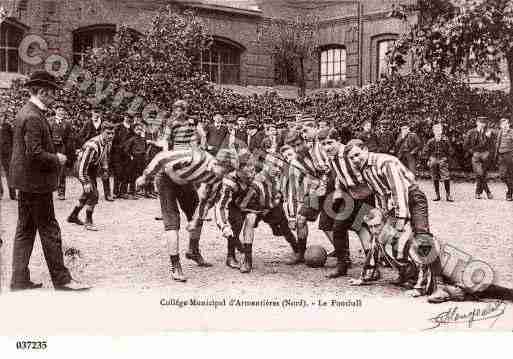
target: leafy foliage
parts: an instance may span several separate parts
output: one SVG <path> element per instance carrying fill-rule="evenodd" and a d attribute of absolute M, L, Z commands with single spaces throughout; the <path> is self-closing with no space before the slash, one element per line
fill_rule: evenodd
<path fill-rule="evenodd" d="M 318 34 L 320 27 L 320 22 L 317 17 L 310 15 L 298 16 L 292 20 L 272 19 L 264 31 L 265 35 L 262 40 L 264 46 L 270 49 L 276 65 L 280 83 L 288 83 L 289 80 L 296 79 L 300 89 L 299 96 L 304 96 L 306 88 L 306 62 L 318 49 Z"/>
<path fill-rule="evenodd" d="M 393 15 L 406 21 L 413 10 L 418 14 L 418 19 L 396 44 L 397 57 L 391 60 L 402 63 L 404 58 L 412 51 L 419 68 L 427 67 L 435 71 L 448 71 L 451 75 L 475 73 L 489 80 L 500 81 L 503 70 L 502 64 L 506 62 L 509 79 L 513 79 L 513 2 L 509 0 L 421 0 L 413 7 L 403 6 L 395 8 Z M 513 100 L 513 88 L 509 95 Z"/>

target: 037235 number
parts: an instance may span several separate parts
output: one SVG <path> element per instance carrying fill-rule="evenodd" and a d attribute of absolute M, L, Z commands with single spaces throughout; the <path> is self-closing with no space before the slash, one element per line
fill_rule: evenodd
<path fill-rule="evenodd" d="M 16 349 L 21 350 L 46 350 L 47 348 L 47 341 L 17 341 L 16 344 Z"/>

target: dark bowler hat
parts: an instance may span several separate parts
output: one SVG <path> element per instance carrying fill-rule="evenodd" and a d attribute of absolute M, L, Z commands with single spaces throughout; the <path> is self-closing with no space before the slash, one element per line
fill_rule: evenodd
<path fill-rule="evenodd" d="M 29 80 L 25 83 L 25 87 L 39 86 L 48 88 L 59 89 L 60 87 L 55 77 L 46 71 L 39 70 L 34 72 L 30 75 Z"/>

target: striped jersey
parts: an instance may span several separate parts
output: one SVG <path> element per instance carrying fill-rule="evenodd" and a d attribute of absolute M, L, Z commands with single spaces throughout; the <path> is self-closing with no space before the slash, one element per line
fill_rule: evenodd
<path fill-rule="evenodd" d="M 333 157 L 329 159 L 329 163 L 332 170 L 335 175 L 335 185 L 337 189 L 347 189 L 358 185 L 364 183 L 363 177 L 361 173 L 351 162 L 344 154 L 344 145 L 341 145 L 338 154 Z"/>
<path fill-rule="evenodd" d="M 105 142 L 100 135 L 98 135 L 86 141 L 82 147 L 77 159 L 77 172 L 79 181 L 83 184 L 90 183 L 90 179 L 88 174 L 90 170 L 102 168 L 108 171 L 108 159 L 111 147 L 111 142 Z"/>
<path fill-rule="evenodd" d="M 284 190 L 285 200 L 287 204 L 287 214 L 291 217 L 295 217 L 298 212 L 299 207 L 304 204 L 308 196 L 321 194 L 317 190 L 322 190 L 322 186 L 326 184 L 322 179 L 323 175 L 316 166 L 312 156 L 309 154 L 302 158 L 297 157 L 290 162 L 287 184 Z"/>
<path fill-rule="evenodd" d="M 238 175 L 236 171 L 233 171 L 225 176 L 222 181 L 222 185 L 220 191 L 219 199 L 216 206 L 216 216 L 217 224 L 221 229 L 228 225 L 229 225 L 229 209 L 232 205 L 241 208 L 249 203 L 251 196 L 245 196 L 249 193 L 249 189 L 251 182 L 244 180 Z"/>
<path fill-rule="evenodd" d="M 174 118 L 170 120 L 166 127 L 166 131 L 169 148 L 171 150 L 189 149 L 198 145 L 200 137 L 198 132 L 197 127 L 192 120 L 188 119 L 185 116 L 181 118 Z"/>
<path fill-rule="evenodd" d="M 187 149 L 183 150 L 162 151 L 156 155 L 144 171 L 143 175 L 147 177 L 152 177 L 161 170 L 175 183 L 179 185 L 192 184 L 199 186 L 201 184 L 212 184 L 219 180 L 212 171 L 212 166 L 215 160 L 213 156 L 206 152 L 198 149 Z"/>
<path fill-rule="evenodd" d="M 226 176 L 223 180 L 222 184 L 220 197 L 216 207 L 216 218 L 219 229 L 229 224 L 229 207 L 235 206 L 243 211 L 262 213 L 275 207 L 281 204 L 281 193 L 280 188 L 281 184 L 279 179 L 277 180 L 269 175 L 266 171 L 262 171 L 255 176 L 251 181 L 245 180 L 238 176 L 235 171 Z"/>
<path fill-rule="evenodd" d="M 316 167 L 321 170 L 323 170 L 328 167 L 329 167 L 329 159 L 326 153 L 322 147 L 320 143 L 320 141 L 316 140 L 313 145 L 312 152 L 312 156 L 315 162 Z"/>
<path fill-rule="evenodd" d="M 408 193 L 411 186 L 416 184 L 414 174 L 403 165 L 397 157 L 386 154 L 376 153 L 369 153 L 369 157 L 367 162 L 361 170 L 363 177 L 376 196 L 378 206 L 387 212 L 393 210 L 396 218 L 410 219 Z"/>

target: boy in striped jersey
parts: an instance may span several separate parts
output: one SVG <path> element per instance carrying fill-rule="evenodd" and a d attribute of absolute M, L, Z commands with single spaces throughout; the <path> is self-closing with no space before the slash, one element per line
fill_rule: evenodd
<path fill-rule="evenodd" d="M 240 267 L 241 273 L 249 273 L 252 269 L 252 247 L 254 236 L 254 230 L 262 220 L 271 227 L 274 236 L 283 236 L 293 249 L 295 257 L 286 263 L 291 265 L 299 263 L 297 242 L 289 226 L 287 218 L 283 209 L 283 200 L 281 192 L 281 174 L 284 161 L 275 154 L 269 154 L 260 165 L 263 169 L 258 174 L 250 154 L 243 154 L 240 159 L 240 169 L 224 178 L 221 198 L 216 207 L 216 216 L 219 227 L 226 238 L 231 239 L 232 244 L 229 248 L 229 257 L 226 264 L 234 268 Z M 235 257 L 235 250 L 238 246 L 244 255 L 242 262 L 239 267 Z M 243 230 L 242 246 L 240 245 L 239 236 Z"/>
<path fill-rule="evenodd" d="M 441 266 L 440 255 L 433 244 L 433 237 L 430 232 L 428 216 L 428 205 L 427 198 L 416 183 L 414 174 L 400 162 L 398 158 L 387 154 L 373 153 L 368 150 L 361 140 L 351 140 L 344 149 L 344 154 L 360 171 L 365 181 L 376 196 L 378 207 L 387 215 L 392 230 L 387 231 L 389 237 L 383 239 L 384 243 L 404 237 L 405 226 L 409 221 L 414 235 L 405 242 L 399 257 L 401 264 L 398 268 L 399 275 L 395 283 L 402 284 L 416 276 L 415 269 L 412 265 L 411 258 L 417 258 L 415 262 L 421 275 L 415 287 L 419 295 L 429 295 L 436 291 L 438 285 L 441 281 Z M 410 255 L 410 250 L 415 252 L 414 256 Z"/>
<path fill-rule="evenodd" d="M 335 269 L 327 274 L 327 278 L 335 278 L 347 275 L 347 271 L 350 261 L 349 238 L 349 231 L 352 230 L 357 233 L 361 242 L 364 253 L 368 248 L 368 243 L 370 240 L 370 235 L 367 227 L 362 225 L 362 219 L 374 205 L 373 197 L 370 190 L 359 173 L 349 162 L 343 155 L 344 149 L 344 145 L 337 141 L 338 134 L 334 131 L 330 131 L 328 135 L 322 140 L 321 144 L 329 160 L 330 165 L 335 177 L 333 197 L 329 198 L 325 206 L 329 206 L 328 210 L 333 210 L 332 215 L 334 219 L 333 230 L 333 236 L 337 265 Z"/>
<path fill-rule="evenodd" d="M 286 144 L 293 148 L 295 153 L 295 157 L 290 164 L 287 182 L 286 191 L 288 215 L 291 220 L 292 227 L 297 229 L 299 261 L 304 261 L 304 254 L 307 245 L 308 229 L 308 222 L 316 221 L 320 213 L 319 224 L 319 228 L 324 231 L 327 237 L 331 240 L 332 236 L 333 221 L 324 209 L 323 203 L 326 197 L 329 183 L 329 177 L 325 168 L 320 168 L 316 165 L 316 161 L 300 132 L 296 131 L 292 131 L 287 135 Z"/>
<path fill-rule="evenodd" d="M 89 140 L 84 144 L 75 164 L 75 171 L 83 188 L 83 193 L 79 199 L 79 203 L 73 210 L 67 220 L 70 223 L 74 223 L 80 225 L 84 224 L 78 216 L 82 208 L 86 207 L 86 216 L 85 229 L 93 231 L 98 231 L 97 227 L 93 223 L 93 215 L 94 209 L 98 202 L 97 177 L 99 171 L 102 170 L 108 174 L 108 159 L 111 146 L 114 135 L 114 130 L 115 126 L 109 122 L 104 122 L 100 125 L 102 130 L 101 134 Z"/>
<path fill-rule="evenodd" d="M 228 150 L 220 150 L 215 158 L 205 151 L 197 149 L 186 149 L 182 150 L 164 151 L 157 154 L 144 171 L 142 176 L 137 179 L 136 184 L 138 189 L 150 182 L 153 176 L 157 175 L 157 185 L 159 192 L 165 232 L 169 248 L 171 265 L 171 276 L 176 281 L 185 282 L 186 280 L 181 267 L 179 255 L 179 240 L 180 218 L 179 206 L 185 214 L 188 221 L 192 221 L 199 204 L 199 198 L 196 188 L 201 185 L 208 189 L 215 183 L 221 181 L 224 175 L 235 169 L 235 154 Z M 200 266 L 211 266 L 203 258 L 199 249 L 199 242 L 202 226 L 201 221 L 196 225 L 191 226 L 189 237 L 189 250 L 186 254 L 186 258 L 193 260 Z M 205 213 L 199 212 L 197 218 L 204 218 Z M 206 193 L 203 198 L 208 198 L 210 194 Z M 201 208 L 208 208 L 206 205 Z"/>
<path fill-rule="evenodd" d="M 166 124 L 165 132 L 168 142 L 169 150 L 174 150 L 189 149 L 194 147 L 198 147 L 200 138 L 197 126 L 194 120 L 189 118 L 187 114 L 188 105 L 186 101 L 182 100 L 177 100 L 173 105 L 173 112 L 171 117 Z"/>

